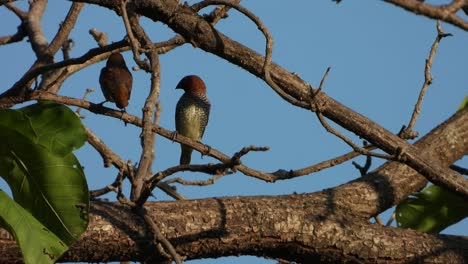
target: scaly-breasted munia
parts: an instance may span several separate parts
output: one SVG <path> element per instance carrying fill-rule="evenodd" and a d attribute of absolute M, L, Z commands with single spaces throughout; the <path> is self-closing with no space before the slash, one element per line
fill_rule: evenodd
<path fill-rule="evenodd" d="M 132 88 L 133 78 L 131 73 L 128 69 L 126 65 L 125 61 L 123 57 L 120 53 L 114 53 L 109 56 L 106 65 L 101 71 L 99 79 L 100 85 L 105 98 L 106 99 L 103 103 L 107 101 L 114 102 L 118 108 L 123 109 L 125 112 L 125 107 L 128 106 L 128 102 L 130 98 Z"/>
<path fill-rule="evenodd" d="M 197 141 L 201 141 L 203 135 L 208 122 L 211 105 L 206 95 L 206 87 L 202 79 L 195 75 L 191 75 L 183 78 L 177 85 L 176 89 L 182 89 L 185 91 L 179 100 L 176 106 L 175 120 L 177 133 Z M 181 149 L 180 164 L 190 164 L 191 156 L 193 149 L 187 146 L 181 144 Z"/>

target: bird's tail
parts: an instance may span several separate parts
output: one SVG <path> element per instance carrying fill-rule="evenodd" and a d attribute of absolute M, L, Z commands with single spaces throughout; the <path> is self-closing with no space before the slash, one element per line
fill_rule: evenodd
<path fill-rule="evenodd" d="M 193 149 L 187 146 L 181 145 L 181 152 L 180 161 L 180 165 L 185 165 L 190 164 L 191 158 L 191 156 Z"/>
<path fill-rule="evenodd" d="M 117 92 L 114 97 L 115 103 L 118 108 L 123 109 L 127 106 L 128 106 L 128 103 L 129 95 L 126 89 L 126 87 L 119 87 L 119 88 L 117 91 Z"/>

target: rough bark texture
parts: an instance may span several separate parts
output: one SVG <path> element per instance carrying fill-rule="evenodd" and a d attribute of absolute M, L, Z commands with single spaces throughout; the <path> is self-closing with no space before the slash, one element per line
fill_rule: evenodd
<path fill-rule="evenodd" d="M 255 255 L 269 257 L 277 257 L 303 263 L 327 262 L 334 263 L 338 261 L 378 263 L 428 262 L 435 263 L 461 263 L 468 260 L 468 239 L 460 237 L 428 235 L 409 230 L 382 227 L 358 218 L 352 220 L 334 215 L 329 207 L 317 203 L 308 195 L 288 195 L 290 196 L 241 197 L 219 198 L 200 200 L 151 203 L 147 208 L 165 235 L 171 242 L 179 253 L 189 259 L 238 255 Z M 146 238 L 143 221 L 135 217 L 134 213 L 128 208 L 116 203 L 95 202 L 92 207 L 90 226 L 82 238 L 61 260 L 90 262 L 131 260 L 162 261 L 158 252 L 150 247 L 150 238 Z M 8 261 L 17 259 L 19 253 L 13 244 L 2 244 L 8 255 L 2 255 L 1 263 L 14 263 Z M 8 256 L 13 259 L 4 259 Z"/>

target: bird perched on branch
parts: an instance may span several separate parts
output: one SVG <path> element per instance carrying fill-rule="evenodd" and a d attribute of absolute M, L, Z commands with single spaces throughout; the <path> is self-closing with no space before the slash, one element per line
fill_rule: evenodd
<path fill-rule="evenodd" d="M 108 101 L 115 102 L 116 106 L 121 109 L 125 111 L 125 107 L 128 106 L 128 102 L 130 98 L 132 88 L 133 78 L 131 73 L 127 67 L 125 61 L 123 57 L 120 53 L 114 53 L 109 56 L 106 65 L 101 71 L 99 79 L 101 89 L 103 93 L 106 100 L 100 104 L 102 104 Z"/>
<path fill-rule="evenodd" d="M 195 75 L 190 75 L 183 78 L 176 87 L 176 89 L 183 89 L 184 93 L 179 100 L 176 106 L 175 120 L 177 133 L 197 141 L 201 141 L 203 135 L 208 122 L 211 105 L 206 95 L 206 87 L 202 79 Z M 191 156 L 193 149 L 187 146 L 181 144 L 181 150 L 180 163 L 181 165 L 190 164 Z"/>

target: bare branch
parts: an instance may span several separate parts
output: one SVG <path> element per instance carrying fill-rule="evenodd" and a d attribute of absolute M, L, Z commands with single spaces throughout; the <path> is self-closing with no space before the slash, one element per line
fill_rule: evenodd
<path fill-rule="evenodd" d="M 117 169 L 121 170 L 126 168 L 126 164 L 120 157 L 104 144 L 100 138 L 95 134 L 89 128 L 85 127 L 85 130 L 87 134 L 88 138 L 88 143 L 96 149 L 103 159 L 104 167 L 109 167 L 113 164 Z"/>
<path fill-rule="evenodd" d="M 20 20 L 24 22 L 27 19 L 28 13 L 22 10 L 12 3 L 7 3 L 5 6 L 17 16 Z"/>
<path fill-rule="evenodd" d="M 24 24 L 20 24 L 17 29 L 17 31 L 16 33 L 12 35 L 4 36 L 0 37 L 0 45 L 10 44 L 13 43 L 22 41 L 26 36 L 26 33 L 24 28 Z"/>
<path fill-rule="evenodd" d="M 130 30 L 134 30 L 139 43 L 143 47 L 148 50 L 145 55 L 150 59 L 151 69 L 151 88 L 142 111 L 143 113 L 141 139 L 143 149 L 141 154 L 139 164 L 134 181 L 132 185 L 132 195 L 131 197 L 132 201 L 136 201 L 140 198 L 142 191 L 145 187 L 145 180 L 151 173 L 151 167 L 154 157 L 155 148 L 154 143 L 155 139 L 155 135 L 152 128 L 158 125 L 152 123 L 154 118 L 156 122 L 157 116 L 155 110 L 156 100 L 157 102 L 160 92 L 160 72 L 159 57 L 156 49 L 154 49 L 153 44 L 148 36 L 140 25 L 137 16 L 132 16 L 130 21 L 127 22 L 132 25 Z M 138 204 L 141 206 L 145 201 L 142 201 Z M 126 6 L 122 4 L 124 8 Z"/>
<path fill-rule="evenodd" d="M 122 184 L 125 177 L 124 172 L 124 168 L 120 169 L 116 178 L 113 183 L 104 187 L 104 188 L 99 189 L 90 191 L 90 197 L 93 199 L 99 196 L 103 195 L 112 191 L 116 193 L 117 197 L 122 196 Z"/>
<path fill-rule="evenodd" d="M 372 156 L 368 155 L 367 154 L 366 159 L 364 166 L 359 165 L 358 163 L 353 161 L 352 163 L 356 169 L 358 169 L 361 175 L 362 176 L 366 175 L 372 164 Z M 366 144 L 363 145 L 366 146 Z"/>
<path fill-rule="evenodd" d="M 95 88 L 87 88 L 85 92 L 85 93 L 82 98 L 83 100 L 87 100 L 88 96 L 93 92 L 95 91 Z M 84 117 L 80 115 L 80 113 L 82 108 L 80 108 L 78 107 L 76 111 L 75 111 L 77 115 L 81 118 L 82 118 Z M 88 131 L 90 132 L 92 131 L 88 130 L 87 133 Z M 88 137 L 89 135 L 89 134 L 88 132 Z"/>
<path fill-rule="evenodd" d="M 134 29 L 136 24 L 138 24 L 138 19 L 132 11 L 133 22 L 131 27 L 130 23 L 129 18 L 127 14 L 127 0 L 120 0 L 120 7 L 125 27 L 127 32 L 127 36 L 129 40 L 131 49 L 132 51 L 134 60 L 140 68 L 148 72 L 152 72 L 148 64 L 140 58 L 140 52 L 141 48 L 140 41 L 136 39 L 133 33 L 133 29 Z M 140 26 L 140 39 L 142 36 L 144 31 Z M 150 49 L 152 47 L 147 46 L 146 49 Z"/>
<path fill-rule="evenodd" d="M 313 88 L 309 85 L 311 89 L 311 93 L 310 100 L 311 110 L 314 109 L 317 116 L 320 122 L 325 129 L 330 133 L 336 136 L 342 140 L 347 144 L 352 147 L 354 151 L 364 155 L 367 155 L 368 157 L 373 156 L 385 159 L 393 159 L 393 157 L 388 155 L 377 153 L 371 152 L 369 149 L 363 148 L 355 144 L 353 141 L 337 130 L 331 127 L 325 119 L 322 114 L 321 106 L 314 100 L 317 95 L 321 93 L 324 83 L 328 75 L 331 68 L 328 67 L 323 76 L 320 83 L 319 88 L 315 91 L 313 91 Z"/>
<path fill-rule="evenodd" d="M 217 23 L 220 19 L 226 18 L 229 15 L 227 14 L 231 7 L 229 6 L 222 6 L 222 5 L 217 7 L 209 14 L 203 17 L 213 25 Z M 191 7 L 195 10 L 200 10 L 199 5 L 201 3 L 196 3 Z M 232 0 L 231 2 L 236 5 L 238 5 L 239 4 L 241 0 Z"/>
<path fill-rule="evenodd" d="M 89 30 L 89 34 L 91 34 L 91 35 L 100 47 L 104 47 L 104 46 L 108 45 L 108 37 L 107 33 L 98 31 L 96 28 L 93 28 Z"/>
<path fill-rule="evenodd" d="M 218 174 L 206 180 L 190 181 L 192 180 L 184 180 L 183 178 L 179 177 L 167 180 L 168 181 L 164 181 L 168 184 L 174 183 L 178 183 L 184 185 L 188 185 L 205 186 L 214 184 L 217 180 L 224 176 L 226 174 Z"/>
<path fill-rule="evenodd" d="M 36 0 L 31 2 L 30 3 L 30 8 L 28 13 L 28 17 L 25 23 L 25 27 L 27 31 L 32 48 L 35 53 L 37 58 L 43 58 L 44 53 L 48 46 L 48 43 L 42 30 L 41 22 L 42 16 L 45 10 L 48 0 Z M 52 59 L 50 58 L 45 58 L 46 62 Z"/>
<path fill-rule="evenodd" d="M 180 264 L 182 263 L 182 259 L 176 251 L 173 246 L 168 240 L 161 232 L 159 228 L 145 207 L 137 207 L 139 208 L 135 208 L 138 213 L 144 220 L 151 233 L 154 237 L 153 241 L 152 241 L 155 246 L 161 243 L 165 249 L 169 251 L 169 254 L 175 262 L 176 264 Z M 161 251 L 163 251 L 163 249 L 159 247 L 156 247 Z M 165 255 L 168 253 L 162 252 L 160 253 Z"/>
<path fill-rule="evenodd" d="M 464 30 L 468 30 L 468 22 L 458 16 L 457 16 L 456 12 L 462 7 L 467 5 L 466 0 L 456 0 L 447 5 L 435 6 L 423 3 L 423 1 L 415 0 L 386 0 L 384 1 L 393 4 L 413 13 L 423 15 L 427 17 L 447 22 Z"/>
<path fill-rule="evenodd" d="M 325 129 L 330 133 L 336 136 L 342 140 L 351 147 L 353 148 L 353 150 L 361 154 L 365 155 L 372 156 L 384 159 L 391 160 L 395 159 L 396 157 L 389 155 L 372 152 L 355 144 L 353 141 L 337 130 L 330 126 L 323 116 L 320 109 L 317 108 L 316 113 L 317 116 L 320 122 Z"/>
<path fill-rule="evenodd" d="M 432 44 L 428 59 L 426 59 L 424 74 L 425 79 L 419 95 L 410 120 L 407 126 L 402 128 L 402 129 L 398 135 L 404 139 L 413 139 L 418 136 L 418 132 L 414 131 L 413 132 L 413 128 L 419 115 L 424 95 L 428 88 L 432 83 L 432 77 L 430 72 L 432 67 L 433 60 L 435 56 L 438 46 L 442 38 L 452 36 L 452 34 L 448 34 L 444 33 L 442 29 L 439 21 L 437 21 L 437 30 L 438 34 L 433 44 Z"/>
<path fill-rule="evenodd" d="M 54 38 L 49 45 L 45 51 L 45 54 L 52 56 L 68 41 L 68 37 L 70 33 L 74 27 L 78 17 L 84 5 L 83 3 L 78 3 L 74 2 L 70 8 L 65 18 L 64 22 L 60 24 L 60 27 Z"/>
<path fill-rule="evenodd" d="M 243 148 L 238 152 L 233 155 L 230 159 L 219 164 L 193 165 L 188 164 L 186 165 L 180 165 L 169 168 L 163 171 L 158 172 L 148 179 L 143 190 L 140 198 L 137 204 L 140 204 L 148 198 L 155 187 L 159 183 L 165 178 L 178 172 L 184 171 L 201 172 L 214 175 L 216 176 L 211 179 L 203 182 L 208 182 L 205 185 L 212 184 L 216 180 L 225 175 L 230 174 L 239 168 L 243 173 L 244 171 L 241 164 L 240 158 L 245 155 L 251 151 L 266 151 L 270 148 L 266 147 L 247 146 Z M 204 185 L 202 182 L 198 182 L 193 185 Z M 166 183 L 172 183 L 172 181 L 166 181 Z M 178 180 L 179 183 L 183 182 L 183 180 Z M 208 153 L 209 154 L 211 150 L 210 146 Z"/>
<path fill-rule="evenodd" d="M 17 1 L 15 0 L 0 0 L 0 6 L 5 5 L 12 2 Z"/>

